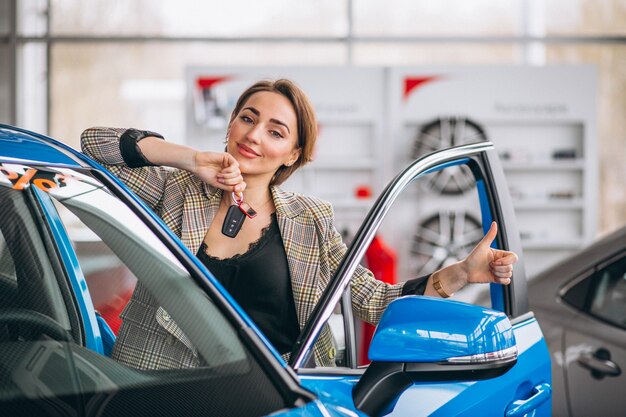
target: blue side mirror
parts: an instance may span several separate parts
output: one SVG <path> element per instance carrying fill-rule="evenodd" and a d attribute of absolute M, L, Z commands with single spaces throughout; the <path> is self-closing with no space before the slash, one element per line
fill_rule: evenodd
<path fill-rule="evenodd" d="M 508 371 L 517 362 L 517 348 L 512 325 L 504 313 L 478 306 L 455 301 L 423 296 L 406 296 L 398 299 L 389 304 L 376 329 L 369 350 L 369 357 L 372 362 L 353 390 L 353 399 L 358 409 L 372 416 L 385 414 L 392 408 L 400 394 L 415 381 L 472 380 L 494 378 Z"/>
<path fill-rule="evenodd" d="M 478 364 L 516 358 L 517 352 L 514 333 L 510 321 L 504 313 L 474 305 L 454 301 L 428 297 L 409 296 L 398 299 L 389 305 L 379 323 L 370 345 L 369 356 L 371 361 L 421 363 L 445 363 L 449 364 L 472 363 Z"/>

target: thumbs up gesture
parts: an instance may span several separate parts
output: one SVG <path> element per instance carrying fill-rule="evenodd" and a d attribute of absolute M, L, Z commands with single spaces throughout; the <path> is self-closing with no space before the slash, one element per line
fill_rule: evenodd
<path fill-rule="evenodd" d="M 497 224 L 492 221 L 489 231 L 466 258 L 461 263 L 461 267 L 466 273 L 466 283 L 489 283 L 510 284 L 513 270 L 513 265 L 518 261 L 518 256 L 513 252 L 494 249 L 490 247 L 497 234 Z"/>

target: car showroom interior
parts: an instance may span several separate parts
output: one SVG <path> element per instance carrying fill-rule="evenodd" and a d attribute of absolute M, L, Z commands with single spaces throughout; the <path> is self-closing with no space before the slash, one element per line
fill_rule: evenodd
<path fill-rule="evenodd" d="M 0 0 L 0 415 L 405 416 L 620 416 L 626 410 L 626 245 L 626 0 L 298 0 L 138 0 L 125 2 L 62 0 Z"/>

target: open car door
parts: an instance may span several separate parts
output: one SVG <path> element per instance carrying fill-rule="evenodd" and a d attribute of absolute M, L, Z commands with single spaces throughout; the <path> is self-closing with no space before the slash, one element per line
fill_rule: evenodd
<path fill-rule="evenodd" d="M 465 415 L 548 416 L 551 412 L 551 382 L 549 353 L 538 323 L 528 308 L 523 256 L 509 192 L 497 154 L 491 142 L 481 142 L 438 151 L 415 161 L 389 183 L 371 209 L 352 241 L 347 253 L 300 336 L 290 358 L 290 364 L 300 376 L 304 384 L 322 396 L 351 396 L 355 410 L 371 415 Z M 469 285 L 449 300 L 415 296 L 402 297 L 390 304 L 377 327 L 368 350 L 369 364 L 359 362 L 359 349 L 366 349 L 361 340 L 360 323 L 354 320 L 351 312 L 348 287 L 351 277 L 375 236 L 385 235 L 402 258 L 406 254 L 409 259 L 399 261 L 400 279 L 407 279 L 433 272 L 440 267 L 463 258 L 488 229 L 492 221 L 498 222 L 498 235 L 492 247 L 516 252 L 521 258 L 515 266 L 511 285 Z M 307 368 L 314 343 L 324 326 L 331 325 L 339 309 L 341 326 L 332 326 L 341 360 L 336 368 Z M 450 197 L 429 195 L 428 186 L 437 181 L 448 181 L 455 178 L 473 182 L 463 196 Z M 435 225 L 422 223 L 416 229 L 414 220 L 417 215 L 427 218 L 434 210 Z M 394 218 L 391 226 L 384 222 L 385 218 Z"/>

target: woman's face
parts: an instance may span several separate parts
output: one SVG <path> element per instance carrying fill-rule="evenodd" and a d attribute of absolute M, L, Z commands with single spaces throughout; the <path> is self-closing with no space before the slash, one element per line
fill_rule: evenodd
<path fill-rule="evenodd" d="M 296 148 L 297 140 L 297 123 L 296 114 L 289 100 L 285 97 L 277 93 L 264 91 L 253 94 L 246 102 L 230 124 L 228 138 L 227 151 L 236 158 L 240 165 L 241 172 L 246 175 L 247 183 L 252 176 L 257 176 L 269 182 L 278 168 L 284 165 L 292 165 L 297 159 L 301 151 Z"/>

